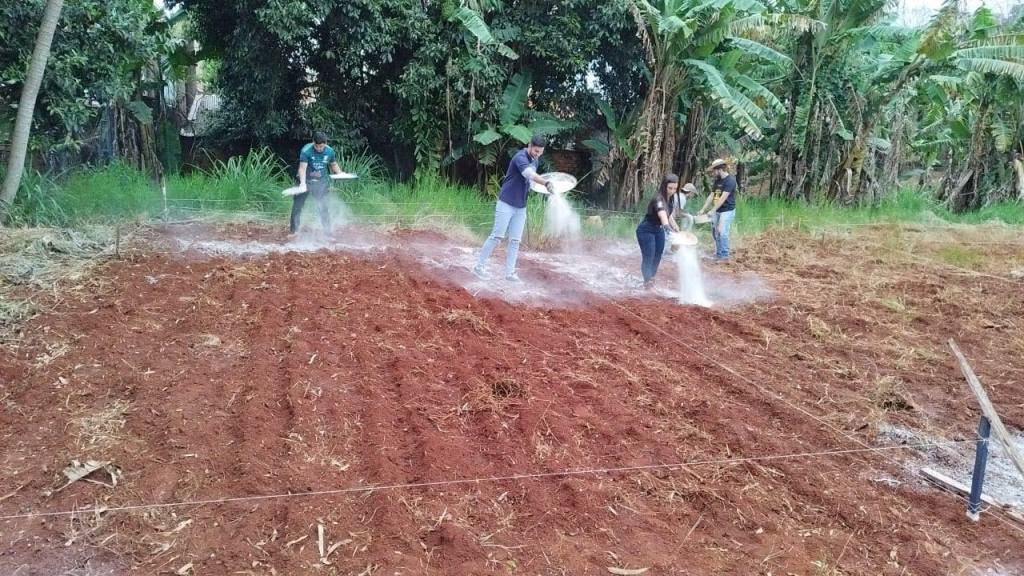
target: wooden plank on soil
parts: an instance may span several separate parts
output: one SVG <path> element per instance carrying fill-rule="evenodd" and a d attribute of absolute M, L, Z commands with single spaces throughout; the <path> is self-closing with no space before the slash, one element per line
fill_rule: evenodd
<path fill-rule="evenodd" d="M 971 368 L 966 359 L 953 339 L 949 339 L 948 343 L 959 363 L 961 371 L 969 384 L 980 404 L 984 415 L 989 421 L 994 432 L 1001 442 L 1007 454 L 1024 479 L 1024 458 L 1017 449 L 1011 436 L 1003 424 L 980 381 Z"/>
<path fill-rule="evenodd" d="M 970 495 L 970 487 L 948 476 L 930 468 L 925 467 L 920 469 L 920 473 L 927 479 L 954 492 L 958 492 L 966 495 Z M 990 505 L 1003 508 L 1008 506 L 983 493 L 981 497 L 982 501 Z"/>
<path fill-rule="evenodd" d="M 925 467 L 920 469 L 920 473 L 927 479 L 935 483 L 948 490 L 966 495 L 970 495 L 970 487 L 948 476 L 930 468 Z M 985 503 L 997 508 L 1003 509 L 1008 515 L 1019 522 L 1024 523 L 1024 514 L 1018 512 L 1011 506 L 996 500 L 987 494 L 982 493 L 981 500 Z"/>

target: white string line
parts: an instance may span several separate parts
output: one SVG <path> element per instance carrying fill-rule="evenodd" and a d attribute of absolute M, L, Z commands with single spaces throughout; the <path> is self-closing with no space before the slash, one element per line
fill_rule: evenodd
<path fill-rule="evenodd" d="M 740 379 L 755 387 L 768 397 L 775 396 L 784 403 L 802 413 L 817 421 L 824 426 L 864 447 L 865 451 L 870 449 L 870 446 L 858 438 L 847 433 L 843 430 L 832 425 L 822 418 L 816 416 L 802 407 L 784 397 L 781 393 L 774 395 L 765 388 L 714 358 L 702 352 L 649 320 L 613 301 L 609 300 L 615 306 L 639 319 L 676 342 Z M 1024 534 L 1024 529 L 1017 526 L 994 511 L 993 516 L 1006 525 Z M 945 490 L 943 491 L 969 503 L 969 497 Z M 887 459 L 899 468 L 901 463 L 891 458 Z"/>
<path fill-rule="evenodd" d="M 168 197 L 167 202 L 220 203 L 261 204 L 283 204 L 288 202 L 288 198 L 274 199 L 243 199 L 221 198 L 183 197 L 174 198 Z M 787 217 L 780 215 L 768 217 L 756 217 L 744 216 L 741 221 L 772 222 L 794 226 L 808 226 L 816 229 L 813 219 Z M 828 224 L 828 226 L 842 228 L 848 227 L 873 226 L 893 224 L 919 225 L 915 222 L 881 218 L 881 219 L 857 222 L 837 223 Z M 416 201 L 399 201 L 383 199 L 379 201 L 340 198 L 345 204 L 356 205 L 433 205 L 428 202 Z M 578 209 L 588 212 L 642 217 L 644 213 L 639 211 L 619 210 L 589 206 L 583 206 Z M 928 225 L 929 229 L 941 229 L 954 228 L 964 225 L 956 222 L 945 222 Z M 747 208 L 747 210 L 756 210 L 756 206 Z M 454 209 L 454 204 L 450 203 Z"/>
<path fill-rule="evenodd" d="M 667 464 L 656 464 L 601 468 L 592 468 L 500 476 L 394 484 L 360 486 L 305 492 L 293 492 L 264 495 L 258 495 L 131 505 L 112 507 L 96 507 L 66 511 L 36 512 L 0 516 L 0 520 L 10 520 L 83 514 L 117 512 L 190 506 L 200 506 L 217 504 L 358 493 L 370 493 L 378 491 L 392 491 L 458 485 L 488 483 L 562 477 L 619 473 L 713 465 L 723 465 L 791 459 L 811 459 L 858 453 L 894 450 L 921 449 L 967 443 L 976 440 L 960 440 L 914 444 L 821 451 L 722 459 L 709 459 Z"/>
<path fill-rule="evenodd" d="M 799 218 L 787 218 L 783 216 L 744 216 L 736 223 L 753 222 L 768 222 L 778 224 L 788 228 L 797 227 L 805 227 L 810 230 L 837 229 L 891 225 L 906 226 L 920 226 L 913 221 L 905 221 L 889 219 L 883 219 L 855 222 L 837 222 L 816 224 L 814 220 Z M 280 200 L 256 199 L 190 198 L 167 198 L 168 203 L 235 203 L 241 205 L 289 205 L 288 199 L 284 198 Z M 397 206 L 436 206 L 436 204 L 421 201 L 363 200 L 341 198 L 342 202 L 348 205 Z M 588 206 L 581 206 L 576 209 L 589 214 L 610 214 L 641 218 L 643 212 L 617 210 Z M 946 222 L 939 224 L 929 224 L 929 230 L 944 230 L 957 229 L 964 226 L 984 225 L 986 222 L 967 224 L 952 222 Z M 453 209 L 458 207 L 453 203 L 441 203 L 442 207 Z M 493 213 L 493 208 L 482 209 L 481 213 Z"/>
<path fill-rule="evenodd" d="M 455 218 L 472 217 L 472 222 L 487 223 L 492 221 L 493 210 L 485 211 L 469 211 L 447 212 L 430 211 L 406 213 L 404 212 L 353 214 L 354 218 L 358 220 L 377 219 L 395 219 L 412 218 L 427 219 L 437 217 L 451 217 Z M 272 210 L 260 209 L 249 211 L 243 209 L 235 210 L 222 208 L 176 207 L 175 210 L 194 212 L 202 212 L 220 214 L 248 214 L 265 216 L 272 215 L 290 215 L 290 209 L 278 210 Z M 976 240 L 965 240 L 959 239 L 949 244 L 980 246 L 1002 246 L 1012 248 L 1024 248 L 1024 243 Z M 876 224 L 851 224 L 831 226 L 811 226 L 807 232 L 825 232 L 842 231 L 855 226 L 872 226 Z M 759 220 L 744 218 L 743 222 L 779 222 L 771 219 Z M 642 215 L 634 215 L 638 218 Z"/>
<path fill-rule="evenodd" d="M 493 215 L 493 210 L 442 212 L 430 210 L 416 213 L 406 213 L 400 212 L 369 214 L 355 214 L 356 219 L 379 218 L 428 218 L 438 216 L 462 217 L 469 216 L 481 217 L 480 223 L 487 222 L 491 219 L 482 217 Z M 222 200 L 222 202 L 239 202 L 239 209 L 190 207 L 177 206 L 175 210 L 208 212 L 215 213 L 253 213 L 269 215 L 290 214 L 290 208 L 279 210 L 256 209 L 255 211 L 245 211 L 245 207 L 254 204 L 279 205 L 275 202 Z M 880 221 L 876 222 L 819 225 L 811 224 L 803 225 L 807 232 L 840 232 L 860 227 L 883 226 L 892 222 Z M 1012 248 L 1024 248 L 1024 242 L 1003 241 L 967 240 L 959 239 L 948 244 L 979 246 L 1002 246 Z M 762 223 L 781 224 L 790 229 L 786 221 L 775 218 L 755 218 L 746 217 L 733 225 L 739 230 L 745 223 Z M 601 209 L 583 208 L 583 216 L 594 215 L 609 212 Z M 956 229 L 956 225 L 931 227 L 934 230 Z M 384 206 L 420 205 L 420 203 L 389 203 Z M 641 219 L 642 214 L 635 213 L 614 212 Z M 356 202 L 346 202 L 353 205 L 377 205 L 371 202 L 360 203 Z M 200 203 L 213 202 L 218 200 L 195 200 Z M 928 243 L 927 238 L 923 242 Z"/>

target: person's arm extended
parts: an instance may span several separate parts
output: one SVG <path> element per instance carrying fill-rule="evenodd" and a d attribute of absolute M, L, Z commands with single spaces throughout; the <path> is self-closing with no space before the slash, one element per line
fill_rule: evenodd
<path fill-rule="evenodd" d="M 672 231 L 676 232 L 680 231 L 679 230 L 678 226 L 674 220 L 675 219 L 670 218 L 667 212 L 664 208 L 658 209 L 658 216 L 660 220 L 663 227 L 665 226 L 669 227 Z"/>
<path fill-rule="evenodd" d="M 306 180 L 307 162 L 303 161 L 300 161 L 298 169 L 298 176 L 300 188 L 304 190 L 306 189 Z"/>
<path fill-rule="evenodd" d="M 554 189 L 552 184 L 537 173 L 536 169 L 531 164 L 522 170 L 523 176 L 528 180 L 539 184 L 545 187 L 549 194 L 555 194 Z"/>
<path fill-rule="evenodd" d="M 342 172 L 340 166 L 336 160 L 332 161 L 330 165 L 330 169 L 333 174 L 341 174 Z"/>
<path fill-rule="evenodd" d="M 542 185 L 546 185 L 546 180 L 537 173 L 536 169 L 532 166 L 527 166 L 522 172 L 523 176 L 527 178 L 528 180 Z"/>
<path fill-rule="evenodd" d="M 702 213 L 711 212 L 715 212 L 724 204 L 731 194 L 730 192 L 723 192 L 718 201 L 714 203 L 711 209 L 709 210 L 702 211 Z M 707 205 L 713 197 L 709 196 L 709 201 L 704 204 L 706 209 Z"/>
<path fill-rule="evenodd" d="M 703 206 L 697 215 L 702 215 L 708 212 L 711 205 L 712 205 L 714 197 L 713 193 L 709 193 Z"/>

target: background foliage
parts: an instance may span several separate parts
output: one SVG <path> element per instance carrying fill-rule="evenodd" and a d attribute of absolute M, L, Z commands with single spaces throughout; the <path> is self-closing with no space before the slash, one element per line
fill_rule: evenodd
<path fill-rule="evenodd" d="M 487 190 L 503 171 L 507 156 L 535 131 L 551 136 L 554 149 L 586 150 L 593 165 L 578 169 L 589 176 L 590 201 L 632 208 L 664 172 L 673 171 L 706 187 L 700 168 L 713 157 L 728 156 L 740 172 L 742 192 L 801 202 L 877 205 L 905 186 L 916 186 L 954 211 L 975 210 L 995 202 L 1024 200 L 1024 30 L 1020 12 L 1001 17 L 984 8 L 966 15 L 951 0 L 922 28 L 899 26 L 886 0 L 566 0 L 555 2 L 496 0 L 177 0 L 163 13 L 146 0 L 67 0 L 37 110 L 34 133 L 35 167 L 52 179 L 76 163 L 95 164 L 117 159 L 150 172 L 156 157 L 164 170 L 176 171 L 183 155 L 177 136 L 195 91 L 219 94 L 222 102 L 212 130 L 187 159 L 203 165 L 265 146 L 293 165 L 296 147 L 316 128 L 327 131 L 338 148 L 375 157 L 391 179 L 425 181 L 439 177 Z M 28 0 L 0 5 L 0 135 L 9 130 L 43 0 Z"/>

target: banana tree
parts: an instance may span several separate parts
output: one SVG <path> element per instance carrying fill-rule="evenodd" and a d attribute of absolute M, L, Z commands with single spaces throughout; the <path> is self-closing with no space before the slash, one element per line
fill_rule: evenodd
<path fill-rule="evenodd" d="M 787 109 L 778 127 L 778 140 L 775 144 L 775 164 L 770 181 L 771 194 L 786 198 L 811 198 L 818 190 L 827 189 L 840 173 L 844 188 L 861 189 L 861 172 L 868 154 L 878 113 L 900 79 L 893 66 L 887 66 L 889 47 L 902 44 L 913 31 L 884 22 L 888 0 L 786 0 L 778 4 L 780 12 L 769 19 L 753 18 L 736 23 L 734 28 L 751 34 L 770 37 L 776 42 L 788 45 L 795 65 L 784 81 L 787 91 L 782 97 Z M 911 49 L 906 57 L 914 55 Z"/>
<path fill-rule="evenodd" d="M 679 129 L 679 108 L 681 101 L 695 101 L 697 94 L 705 94 L 754 139 L 762 136 L 760 121 L 766 113 L 750 96 L 765 92 L 764 87 L 751 78 L 733 84 L 720 67 L 722 53 L 731 51 L 788 65 L 789 58 L 754 39 L 731 33 L 730 26 L 737 19 L 766 12 L 766 7 L 756 0 L 662 0 L 653 3 L 645 0 L 630 0 L 629 6 L 645 49 L 649 80 L 649 88 L 640 109 L 636 128 L 629 141 L 637 156 L 627 162 L 618 186 L 616 204 L 621 207 L 633 205 L 639 201 L 645 187 L 657 182 L 663 174 L 671 170 L 677 148 Z M 691 96 L 680 100 L 685 93 Z"/>
<path fill-rule="evenodd" d="M 630 162 L 636 159 L 637 153 L 630 142 L 630 136 L 635 129 L 639 108 L 635 108 L 621 117 L 617 116 L 610 103 L 601 98 L 596 98 L 595 103 L 604 120 L 607 131 L 607 139 L 592 138 L 584 140 L 582 144 L 594 152 L 601 166 L 596 172 L 594 179 L 595 186 L 599 188 L 609 183 L 613 172 L 623 161 Z"/>
<path fill-rule="evenodd" d="M 498 166 L 500 160 L 504 158 L 503 153 L 515 146 L 526 145 L 534 133 L 550 136 L 559 134 L 575 127 L 574 123 L 560 119 L 549 113 L 530 109 L 528 105 L 532 80 L 529 74 L 521 73 L 513 76 L 503 92 L 498 113 L 497 122 L 490 122 L 479 120 L 474 121 L 471 140 L 464 146 L 456 148 L 446 160 L 447 165 L 467 155 L 474 157 L 484 168 L 481 172 L 481 184 L 487 183 L 489 173 L 504 167 Z"/>
<path fill-rule="evenodd" d="M 498 40 L 484 19 L 484 15 L 488 12 L 500 9 L 502 3 L 498 0 L 473 0 L 464 2 L 457 8 L 453 6 L 445 6 L 449 21 L 461 23 L 466 43 L 474 54 L 468 64 L 474 71 L 478 66 L 477 61 L 483 58 L 485 51 L 493 50 L 502 56 L 511 60 L 517 59 L 519 55 L 506 44 Z M 473 115 L 477 108 L 476 95 L 476 73 L 472 72 L 470 81 L 467 123 L 468 134 L 472 134 L 473 122 Z M 453 152 L 451 148 L 452 137 L 449 133 L 449 153 Z"/>
<path fill-rule="evenodd" d="M 924 35 L 920 51 L 930 73 L 919 86 L 919 96 L 927 123 L 920 133 L 918 148 L 930 157 L 945 154 L 946 168 L 938 195 L 955 211 L 975 209 L 992 200 L 1018 197 L 1020 193 L 1019 159 L 1024 149 L 1024 31 L 1008 30 L 1000 26 L 988 8 L 977 9 L 968 22 L 962 22 L 954 4 L 947 3 Z"/>

